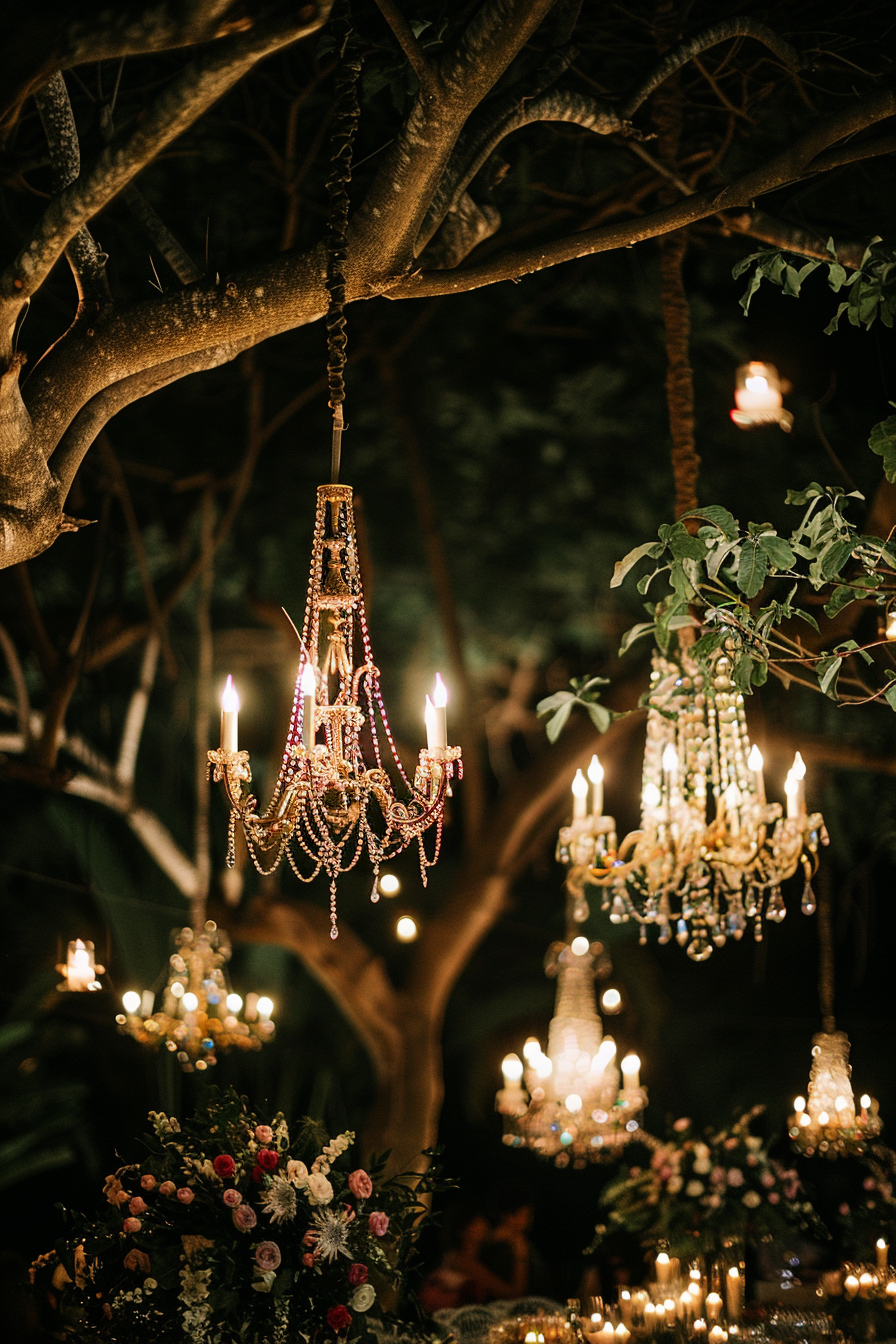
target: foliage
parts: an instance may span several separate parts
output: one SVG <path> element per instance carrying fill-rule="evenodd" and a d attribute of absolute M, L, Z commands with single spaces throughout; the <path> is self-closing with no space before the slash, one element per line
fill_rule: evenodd
<path fill-rule="evenodd" d="M 702 1138 L 694 1133 L 690 1119 L 676 1119 L 665 1142 L 657 1145 L 647 1168 L 633 1167 L 605 1187 L 599 1201 L 607 1219 L 596 1227 L 592 1250 L 614 1232 L 625 1231 L 637 1235 L 646 1246 L 667 1241 L 673 1254 L 682 1257 L 715 1256 L 725 1244 L 755 1245 L 783 1239 L 795 1226 L 816 1236 L 827 1236 L 803 1190 L 796 1172 L 770 1157 L 765 1140 L 751 1133 L 751 1122 L 764 1110 L 760 1105 L 741 1115 L 729 1129 L 706 1130 Z"/>
<path fill-rule="evenodd" d="M 869 329 L 878 318 L 886 327 L 893 327 L 896 311 L 896 254 L 883 244 L 880 236 L 875 236 L 866 248 L 858 268 L 849 274 L 839 261 L 832 237 L 827 242 L 828 262 L 822 262 L 774 249 L 763 249 L 743 259 L 734 267 L 733 276 L 738 279 L 752 268 L 747 289 L 740 301 L 745 313 L 749 312 L 750 304 L 764 278 L 781 287 L 785 295 L 799 297 L 804 280 L 821 266 L 827 266 L 829 286 L 835 294 L 849 289 L 848 297 L 840 302 L 835 315 L 825 329 L 826 335 L 837 331 L 840 319 L 845 313 L 851 325 Z"/>
<path fill-rule="evenodd" d="M 896 1152 L 885 1144 L 875 1143 L 860 1164 L 861 1188 L 854 1182 L 851 1191 L 842 1191 L 837 1213 L 839 1235 L 846 1257 L 853 1259 L 867 1259 L 875 1242 L 881 1237 L 889 1244 L 893 1240 L 896 1229 Z"/>
<path fill-rule="evenodd" d="M 665 652 L 676 629 L 695 626 L 700 634 L 690 651 L 703 662 L 723 645 L 732 657 L 734 682 L 744 694 L 765 683 L 770 669 L 783 680 L 799 679 L 797 668 L 807 668 L 815 675 L 820 691 L 834 700 L 853 702 L 882 698 L 896 710 L 896 670 L 880 668 L 869 650 L 887 642 L 878 640 L 863 647 L 849 638 L 820 653 L 809 650 L 790 624 L 799 621 L 817 633 L 820 626 L 811 611 L 797 601 L 800 589 L 827 594 L 823 613 L 830 619 L 855 602 L 872 603 L 882 609 L 896 590 L 896 544 L 863 534 L 845 513 L 851 499 L 862 499 L 861 494 L 813 482 L 803 491 L 788 491 L 787 502 L 804 510 L 789 536 L 781 536 L 769 522 L 743 524 L 718 505 L 696 510 L 674 523 L 660 526 L 657 542 L 639 545 L 617 564 L 611 586 L 618 586 L 638 562 L 649 557 L 655 566 L 638 580 L 638 591 L 645 595 L 662 576 L 671 591 L 645 607 L 651 619 L 634 626 L 623 639 L 622 653 L 641 635 L 651 634 Z M 862 694 L 840 693 L 837 682 L 845 661 L 856 656 L 875 669 L 876 685 L 859 684 Z M 691 519 L 701 524 L 693 535 L 686 525 Z"/>
<path fill-rule="evenodd" d="M 207 1109 L 181 1127 L 176 1118 L 150 1111 L 154 1134 L 146 1137 L 147 1156 L 105 1178 L 108 1211 L 100 1219 L 71 1214 L 73 1232 L 33 1266 L 37 1290 L 59 1295 L 59 1312 L 68 1338 L 84 1341 L 182 1340 L 184 1336 L 214 1344 L 247 1341 L 369 1339 L 371 1315 L 384 1316 L 383 1298 L 402 1290 L 424 1207 L 419 1198 L 442 1185 L 435 1172 L 382 1179 L 385 1158 L 372 1161 L 368 1171 L 354 1169 L 348 1152 L 355 1135 L 349 1132 L 329 1140 L 320 1126 L 307 1119 L 289 1127 L 281 1112 L 264 1123 L 235 1091 L 210 1089 Z"/>
<path fill-rule="evenodd" d="M 617 713 L 598 703 L 600 692 L 597 688 L 609 684 L 609 679 L 597 676 L 571 679 L 572 691 L 561 691 L 543 699 L 537 705 L 537 713 L 540 718 L 549 715 L 545 728 L 549 741 L 556 742 L 574 706 L 578 705 L 585 709 L 598 732 L 605 732 L 614 718 L 621 717 Z"/>

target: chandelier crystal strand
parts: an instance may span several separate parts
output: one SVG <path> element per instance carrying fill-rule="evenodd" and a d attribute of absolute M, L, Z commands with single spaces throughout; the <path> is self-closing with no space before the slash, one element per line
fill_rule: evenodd
<path fill-rule="evenodd" d="M 652 925 L 661 944 L 675 939 L 694 961 L 703 961 L 731 938 L 739 940 L 751 921 L 757 942 L 763 938 L 763 919 L 778 923 L 787 915 L 780 886 L 801 867 L 806 881 L 801 908 L 808 914 L 816 908 L 810 882 L 817 869 L 819 846 L 829 842 L 822 817 L 805 809 L 804 766 L 798 753 L 785 785 L 787 809 L 766 800 L 761 752 L 750 744 L 742 695 L 732 683 L 730 660 L 723 651 L 715 655 L 708 675 L 683 647 L 674 658 L 655 651 L 648 700 L 647 738 L 643 762 L 640 827 L 617 843 L 613 818 L 584 813 L 560 831 L 556 857 L 576 874 L 576 881 L 603 889 L 602 907 L 614 924 L 637 920 L 643 944 Z"/>

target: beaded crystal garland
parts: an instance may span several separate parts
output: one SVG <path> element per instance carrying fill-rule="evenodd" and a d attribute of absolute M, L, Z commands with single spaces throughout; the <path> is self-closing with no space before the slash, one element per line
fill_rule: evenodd
<path fill-rule="evenodd" d="M 570 889 L 594 885 L 604 890 L 602 908 L 615 924 L 637 919 L 644 943 L 649 925 L 656 927 L 660 944 L 675 938 L 693 960 L 702 961 L 730 938 L 740 939 L 751 920 L 757 942 L 762 938 L 763 918 L 778 923 L 787 915 L 780 885 L 801 866 L 805 877 L 802 910 L 809 915 L 816 909 L 810 880 L 817 869 L 819 845 L 829 843 L 821 814 L 806 811 L 804 784 L 805 767 L 798 753 L 785 785 L 786 809 L 766 800 L 761 753 L 749 741 L 742 695 L 732 683 L 730 658 L 717 654 L 708 677 L 685 649 L 675 659 L 654 652 L 643 772 L 640 827 L 617 843 L 615 820 L 582 807 L 559 835 L 557 858 L 569 868 Z M 587 918 L 587 904 L 582 896 L 577 918 Z"/>
<path fill-rule="evenodd" d="M 455 771 L 462 775 L 461 751 L 444 740 L 444 709 L 427 705 L 429 746 L 421 750 L 413 784 L 406 776 L 393 739 L 372 654 L 359 567 L 351 486 L 329 484 L 318 487 L 316 520 L 307 600 L 301 636 L 302 652 L 289 728 L 272 800 L 263 815 L 256 811 L 256 799 L 244 788 L 251 780 L 248 752 L 222 748 L 208 753 L 215 780 L 223 782 L 231 807 L 228 865 L 234 866 L 234 827 L 240 822 L 252 860 L 261 873 L 270 873 L 285 856 L 297 877 L 307 884 L 324 871 L 330 880 L 331 937 L 337 937 L 336 892 L 338 876 L 353 868 L 366 852 L 375 874 L 370 900 L 379 900 L 377 881 L 380 866 L 417 841 L 423 884 L 439 853 L 445 803 Z M 424 848 L 424 834 L 434 828 L 432 856 Z M 386 764 L 398 778 L 399 798 Z"/>
<path fill-rule="evenodd" d="M 545 964 L 547 975 L 557 977 L 556 1007 L 549 1028 L 547 1053 L 533 1038 L 523 1049 L 525 1063 L 513 1054 L 504 1060 L 504 1086 L 496 1096 L 496 1108 L 504 1120 L 503 1142 L 510 1147 L 526 1147 L 562 1166 L 617 1158 L 622 1148 L 638 1133 L 647 1096 L 639 1081 L 640 1059 L 631 1054 L 622 1061 L 622 1087 L 613 1037 L 605 1036 L 596 1004 L 594 978 L 609 964 L 603 946 L 580 936 L 568 943 L 554 943 L 549 950 Z"/>
<path fill-rule="evenodd" d="M 866 1094 L 861 1097 L 857 1108 L 851 1080 L 851 1067 L 849 1063 L 850 1044 L 845 1031 L 825 1030 L 813 1036 L 811 1069 L 807 1097 L 796 1097 L 788 1125 L 790 1137 L 798 1149 L 807 1156 L 818 1155 L 832 1157 L 864 1154 L 867 1150 L 869 1141 L 878 1136 L 882 1128 L 877 1101 Z"/>

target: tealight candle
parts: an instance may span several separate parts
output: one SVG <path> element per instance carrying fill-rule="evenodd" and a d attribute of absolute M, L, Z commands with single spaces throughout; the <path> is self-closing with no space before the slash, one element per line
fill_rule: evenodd
<path fill-rule="evenodd" d="M 868 1297 L 874 1281 L 872 1276 L 869 1272 L 865 1271 L 859 1277 L 859 1295 L 864 1298 Z"/>
<path fill-rule="evenodd" d="M 727 1332 L 719 1325 L 714 1325 L 709 1332 L 709 1338 L 712 1344 L 724 1344 L 728 1337 Z"/>
<path fill-rule="evenodd" d="M 94 983 L 95 977 L 91 953 L 94 944 L 87 945 L 80 938 L 68 943 L 65 972 L 66 988 L 71 991 L 85 991 L 90 989 Z"/>
<path fill-rule="evenodd" d="M 859 1280 L 854 1274 L 850 1273 L 845 1277 L 843 1285 L 845 1294 L 848 1300 L 854 1298 L 859 1291 Z"/>
<path fill-rule="evenodd" d="M 711 1322 L 716 1322 L 720 1319 L 722 1307 L 722 1299 L 719 1293 L 715 1292 L 710 1292 L 706 1297 L 705 1303 L 707 1320 Z"/>
<path fill-rule="evenodd" d="M 707 1323 L 702 1317 L 698 1317 L 694 1322 L 693 1327 L 694 1332 L 701 1335 L 707 1331 Z"/>

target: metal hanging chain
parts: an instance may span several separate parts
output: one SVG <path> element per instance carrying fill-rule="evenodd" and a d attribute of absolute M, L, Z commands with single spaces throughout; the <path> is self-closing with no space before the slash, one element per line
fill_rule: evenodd
<path fill-rule="evenodd" d="M 336 104 L 330 140 L 330 169 L 326 184 L 328 193 L 327 254 L 326 286 L 329 298 L 326 320 L 328 351 L 329 404 L 333 411 L 333 429 L 330 482 L 339 482 L 343 425 L 344 371 L 346 361 L 345 268 L 349 205 L 348 187 L 351 179 L 353 145 L 360 114 L 357 85 L 362 65 L 360 57 L 352 52 L 352 30 L 349 0 L 344 0 L 335 9 L 331 22 L 339 64 L 336 79 Z"/>

